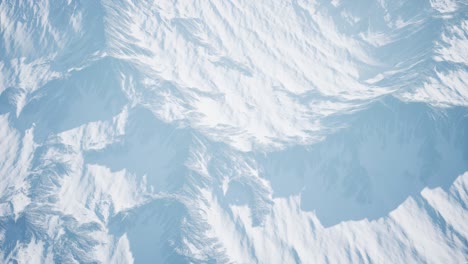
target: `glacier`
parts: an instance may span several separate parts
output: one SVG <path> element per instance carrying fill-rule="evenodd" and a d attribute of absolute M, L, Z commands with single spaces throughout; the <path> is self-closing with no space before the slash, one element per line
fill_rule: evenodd
<path fill-rule="evenodd" d="M 468 261 L 468 64 L 468 4 L 462 0 L 377 0 L 181 1 L 98 0 L 94 1 L 56 0 L 2 0 L 0 10 L 0 263 L 464 263 Z"/>

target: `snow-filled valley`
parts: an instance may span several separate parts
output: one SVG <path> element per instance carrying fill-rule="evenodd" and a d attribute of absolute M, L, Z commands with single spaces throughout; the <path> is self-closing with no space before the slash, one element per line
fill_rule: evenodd
<path fill-rule="evenodd" d="M 461 0 L 371 0 L 189 1 L 118 1 L 0 0 L 0 263 L 464 263 L 468 261 L 468 65 L 468 4 Z"/>

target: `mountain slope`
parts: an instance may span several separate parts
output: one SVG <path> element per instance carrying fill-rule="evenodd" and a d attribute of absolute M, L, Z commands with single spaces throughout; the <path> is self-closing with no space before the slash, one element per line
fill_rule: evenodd
<path fill-rule="evenodd" d="M 377 263 L 460 263 L 468 261 L 468 188 L 468 99 L 467 70 L 468 6 L 462 1 L 294 1 L 276 1 L 269 4 L 249 1 L 196 1 L 190 4 L 182 1 L 6 1 L 0 2 L 0 262 L 11 263 Z"/>

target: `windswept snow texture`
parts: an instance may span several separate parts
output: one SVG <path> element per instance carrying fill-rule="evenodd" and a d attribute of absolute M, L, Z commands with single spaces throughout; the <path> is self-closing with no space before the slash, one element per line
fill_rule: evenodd
<path fill-rule="evenodd" d="M 159 1 L 133 0 L 0 0 L 0 263 L 468 263 L 468 2 L 464 0 L 289 0 L 257 1 L 247 0 Z"/>

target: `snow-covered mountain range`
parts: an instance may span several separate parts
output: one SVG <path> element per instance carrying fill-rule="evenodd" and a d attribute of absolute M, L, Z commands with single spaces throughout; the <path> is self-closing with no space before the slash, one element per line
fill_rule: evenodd
<path fill-rule="evenodd" d="M 0 6 L 0 263 L 466 263 L 468 254 L 468 2 L 460 0 L 358 0 L 308 0 L 251 1 L 247 0 L 155 1 L 2 0 Z"/>

